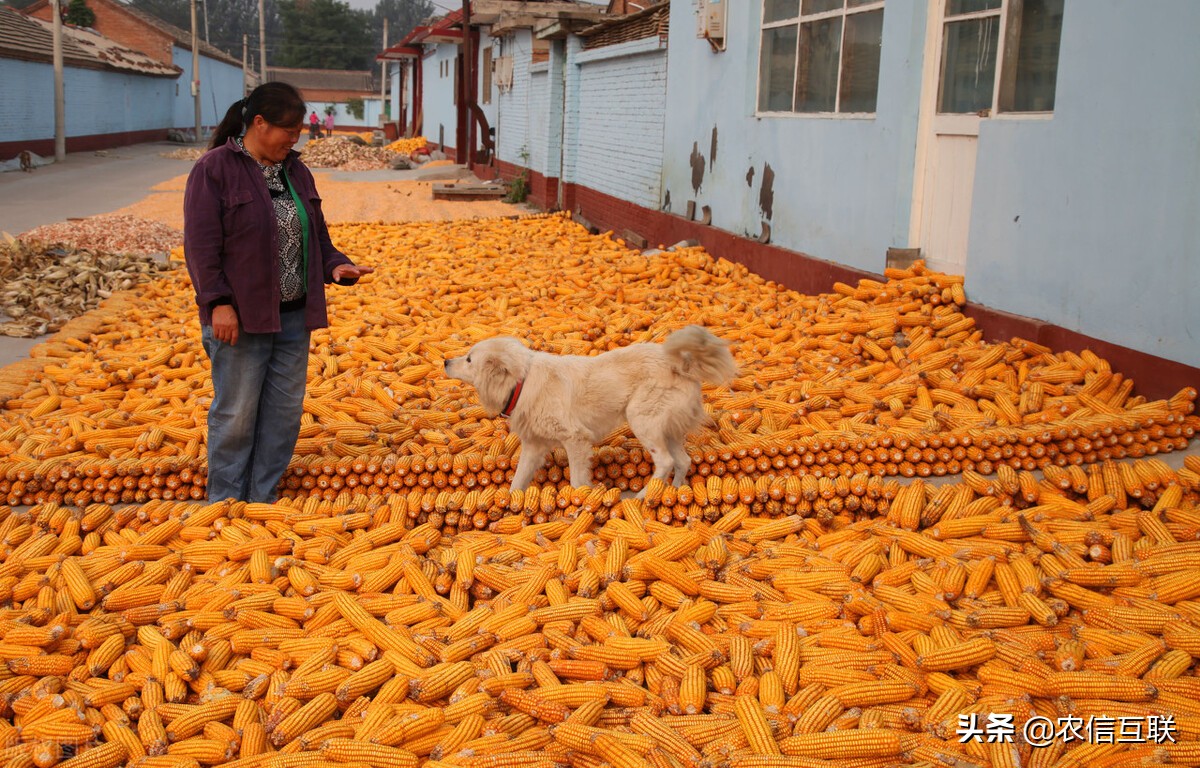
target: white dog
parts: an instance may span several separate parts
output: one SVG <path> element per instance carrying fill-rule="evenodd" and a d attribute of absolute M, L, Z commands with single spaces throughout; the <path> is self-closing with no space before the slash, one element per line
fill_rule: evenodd
<path fill-rule="evenodd" d="M 727 343 L 699 326 L 688 326 L 670 334 L 663 344 L 638 343 L 595 356 L 557 355 L 530 350 L 519 340 L 508 336 L 488 339 L 475 344 L 466 356 L 445 360 L 446 375 L 474 385 L 484 408 L 493 416 L 502 415 L 511 418 L 511 430 L 522 440 L 521 454 L 511 488 L 524 491 L 552 448 L 561 444 L 567 452 L 572 485 L 591 485 L 590 457 L 593 446 L 625 421 L 653 458 L 654 477 L 682 485 L 690 468 L 690 458 L 684 446 L 685 436 L 706 419 L 701 400 L 701 383 L 726 384 L 736 375 L 736 367 Z"/>

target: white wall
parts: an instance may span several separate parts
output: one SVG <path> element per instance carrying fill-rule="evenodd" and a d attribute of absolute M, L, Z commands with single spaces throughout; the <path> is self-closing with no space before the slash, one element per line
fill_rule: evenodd
<path fill-rule="evenodd" d="M 585 51 L 572 51 L 567 63 L 577 70 L 574 86 L 575 98 L 570 112 L 587 117 L 574 121 L 568 128 L 572 149 L 565 180 L 656 210 L 660 206 L 667 83 L 667 49 L 656 37 Z"/>
<path fill-rule="evenodd" d="M 457 109 L 454 102 L 454 61 L 459 51 L 459 46 L 448 44 L 437 44 L 432 54 L 423 60 L 423 134 L 432 144 L 439 142 L 439 125 L 442 130 L 441 136 L 445 146 L 452 150 L 457 146 Z M 445 74 L 441 74 L 444 62 Z"/>
<path fill-rule="evenodd" d="M 375 129 L 379 127 L 379 118 L 382 112 L 382 103 L 378 96 L 372 98 L 363 98 L 364 107 L 362 118 L 355 117 L 349 113 L 346 102 L 306 101 L 305 126 L 307 131 L 308 115 L 315 109 L 324 127 L 325 114 L 325 108 L 332 103 L 335 108 L 335 128 L 343 128 L 364 127 Z"/>
<path fill-rule="evenodd" d="M 528 110 L 529 114 L 528 147 L 530 168 L 542 174 L 547 174 L 548 148 L 549 63 L 543 62 L 531 65 L 530 70 Z"/>
<path fill-rule="evenodd" d="M 971 299 L 1002 310 L 1042 319 L 1072 330 L 1193 366 L 1200 366 L 1200 305 L 1193 295 L 1200 284 L 1200 92 L 1195 79 L 1200 70 L 1200 5 L 1192 0 L 1160 0 L 1154 3 L 1069 0 L 1065 3 L 1055 108 L 1052 120 L 986 120 L 981 128 L 969 242 L 967 292 Z"/>
<path fill-rule="evenodd" d="M 513 56 L 513 81 L 511 89 L 497 94 L 497 156 L 499 160 L 524 167 L 530 167 L 530 159 L 521 157 L 523 153 L 532 153 L 530 130 L 532 123 L 530 98 L 532 41 L 530 30 L 521 30 L 504 38 L 503 55 Z"/>
<path fill-rule="evenodd" d="M 492 78 L 492 85 L 487 103 L 485 103 L 485 95 L 483 91 L 483 73 L 485 68 L 491 69 L 493 60 L 498 56 L 499 41 L 490 37 L 486 28 L 481 31 L 478 46 L 476 50 L 477 62 L 476 71 L 478 75 L 477 85 L 478 89 L 476 100 L 488 122 L 489 127 L 495 129 L 498 116 L 498 91 Z M 485 59 L 485 52 L 490 46 L 489 57 Z M 477 142 L 477 147 L 482 148 L 482 139 Z"/>

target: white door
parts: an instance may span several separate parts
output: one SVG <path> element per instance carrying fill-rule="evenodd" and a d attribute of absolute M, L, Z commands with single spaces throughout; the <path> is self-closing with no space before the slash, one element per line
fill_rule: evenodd
<path fill-rule="evenodd" d="M 1000 52 L 1004 43 L 1004 26 L 1009 0 L 932 0 L 921 121 L 922 126 L 913 220 L 917 234 L 916 242 L 930 268 L 954 274 L 965 274 L 973 188 L 975 183 L 976 151 L 980 122 L 991 114 L 997 97 Z"/>

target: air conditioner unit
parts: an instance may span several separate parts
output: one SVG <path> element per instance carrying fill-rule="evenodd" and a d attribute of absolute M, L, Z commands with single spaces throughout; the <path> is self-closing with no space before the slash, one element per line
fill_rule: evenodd
<path fill-rule="evenodd" d="M 726 9 L 728 0 L 699 0 L 698 17 L 698 37 L 707 39 L 715 50 L 725 50 Z"/>

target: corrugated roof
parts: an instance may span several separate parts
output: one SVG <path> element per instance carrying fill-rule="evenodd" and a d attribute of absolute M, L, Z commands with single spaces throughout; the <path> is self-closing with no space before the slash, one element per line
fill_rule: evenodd
<path fill-rule="evenodd" d="M 177 77 L 182 70 L 174 66 L 164 64 L 146 55 L 128 48 L 94 31 L 69 25 L 63 25 L 63 45 L 64 65 L 83 68 L 113 70 L 150 76 Z M 53 23 L 43 21 L 0 6 L 0 56 L 40 62 L 51 62 L 53 58 Z"/>
<path fill-rule="evenodd" d="M 591 49 L 657 36 L 665 38 L 669 32 L 670 1 L 668 0 L 634 13 L 616 18 L 605 20 L 580 32 L 580 36 L 584 38 L 584 50 Z"/>
<path fill-rule="evenodd" d="M 374 92 L 378 90 L 378 84 L 373 71 L 349 71 L 316 69 L 268 67 L 266 78 L 268 82 L 277 81 L 285 82 L 303 91 L 330 91 L 352 93 Z"/>

